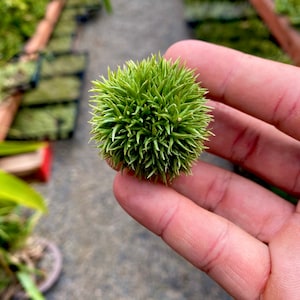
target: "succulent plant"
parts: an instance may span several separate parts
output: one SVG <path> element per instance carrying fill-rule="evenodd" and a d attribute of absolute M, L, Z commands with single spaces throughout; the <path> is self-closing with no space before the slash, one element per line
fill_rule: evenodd
<path fill-rule="evenodd" d="M 91 101 L 92 111 L 92 117 L 90 122 L 92 127 L 91 134 L 102 157 L 110 162 L 113 167 L 130 170 L 139 178 L 144 178 L 156 181 L 161 181 L 166 184 L 172 180 L 181 173 L 189 174 L 193 164 L 205 148 L 204 143 L 212 133 L 207 129 L 212 117 L 210 113 L 211 108 L 207 105 L 205 95 L 207 91 L 196 82 L 194 72 L 182 65 L 179 61 L 173 62 L 165 59 L 160 55 L 153 55 L 139 62 L 129 61 L 115 71 L 108 70 L 107 79 L 103 76 L 93 82 Z"/>

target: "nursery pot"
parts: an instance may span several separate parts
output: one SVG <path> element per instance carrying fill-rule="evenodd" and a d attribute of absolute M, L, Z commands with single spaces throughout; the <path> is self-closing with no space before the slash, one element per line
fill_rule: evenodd
<path fill-rule="evenodd" d="M 41 293 L 45 293 L 52 287 L 53 287 L 59 278 L 62 270 L 62 255 L 58 247 L 52 242 L 44 238 L 36 237 L 34 239 L 35 243 L 43 248 L 42 256 L 38 263 L 37 268 L 43 269 L 43 271 L 47 274 L 44 279 L 36 283 L 38 288 Z M 13 299 L 16 300 L 20 300 L 29 299 L 25 292 L 20 292 L 20 291 L 16 293 Z"/>

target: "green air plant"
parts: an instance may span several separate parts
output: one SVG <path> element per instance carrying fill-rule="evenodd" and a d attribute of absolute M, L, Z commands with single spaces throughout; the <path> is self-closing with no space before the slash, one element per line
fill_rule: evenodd
<path fill-rule="evenodd" d="M 159 55 L 154 55 L 139 62 L 127 61 L 123 68 L 119 67 L 115 73 L 108 68 L 108 79 L 102 77 L 98 80 L 93 81 L 91 102 L 93 111 L 91 121 L 92 128 L 91 133 L 103 158 L 108 160 L 114 168 L 129 169 L 139 178 L 144 178 L 156 181 L 160 180 L 166 184 L 172 180 L 181 173 L 190 174 L 193 162 L 198 159 L 200 153 L 205 149 L 204 143 L 208 138 L 210 134 L 208 126 L 212 118 L 210 114 L 211 109 L 206 103 L 205 95 L 207 91 L 196 82 L 194 72 L 181 65 L 178 60 L 174 62 L 165 59 Z"/>

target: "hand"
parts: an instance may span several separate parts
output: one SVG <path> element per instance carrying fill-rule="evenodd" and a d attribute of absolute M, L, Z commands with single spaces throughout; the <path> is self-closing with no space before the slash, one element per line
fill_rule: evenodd
<path fill-rule="evenodd" d="M 135 219 L 159 236 L 176 251 L 201 270 L 207 273 L 236 299 L 300 299 L 300 205 L 296 207 L 283 199 L 258 185 L 226 170 L 199 161 L 194 167 L 192 176 L 181 176 L 174 181 L 170 187 L 136 179 L 125 172 L 117 174 L 114 184 L 115 195 L 122 207 Z M 215 120 L 212 125 L 214 136 L 208 144 L 211 152 L 234 162 L 296 196 L 300 194 L 300 68 L 273 62 L 254 57 L 232 50 L 199 41 L 183 41 L 172 46 L 164 56 L 174 60 L 179 57 L 188 66 L 200 74 L 198 78 L 209 91 L 210 105 L 214 107 L 213 113 Z"/>

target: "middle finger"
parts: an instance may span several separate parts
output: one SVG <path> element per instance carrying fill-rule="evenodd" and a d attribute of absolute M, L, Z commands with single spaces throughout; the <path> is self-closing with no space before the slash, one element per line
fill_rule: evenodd
<path fill-rule="evenodd" d="M 262 121 L 221 103 L 210 101 L 210 105 L 214 108 L 213 111 L 215 121 L 212 124 L 212 130 L 215 136 L 211 138 L 208 144 L 210 152 L 229 160 L 252 172 L 272 184 L 296 196 L 300 196 L 300 142 L 276 129 L 275 127 Z"/>

